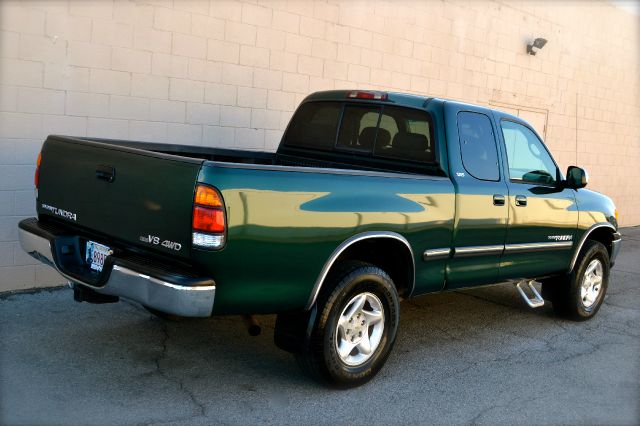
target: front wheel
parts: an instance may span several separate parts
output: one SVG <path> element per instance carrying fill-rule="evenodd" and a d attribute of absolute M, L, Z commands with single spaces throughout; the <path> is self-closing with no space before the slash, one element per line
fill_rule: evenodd
<path fill-rule="evenodd" d="M 329 276 L 317 301 L 318 314 L 315 319 L 309 341 L 305 348 L 296 354 L 299 365 L 315 379 L 333 386 L 346 388 L 360 385 L 371 379 L 383 366 L 394 344 L 399 320 L 399 304 L 397 291 L 390 277 L 381 268 L 361 262 L 349 262 L 338 266 Z"/>
<path fill-rule="evenodd" d="M 598 311 L 603 303 L 608 286 L 610 269 L 609 254 L 603 243 L 587 239 L 579 255 L 574 268 L 570 274 L 560 277 L 553 278 L 543 281 L 542 289 L 544 298 L 552 302 L 554 312 L 560 316 L 577 321 L 582 321 L 592 318 Z"/>

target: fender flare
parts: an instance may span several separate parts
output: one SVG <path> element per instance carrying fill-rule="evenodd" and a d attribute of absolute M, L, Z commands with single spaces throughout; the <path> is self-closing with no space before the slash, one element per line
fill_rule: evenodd
<path fill-rule="evenodd" d="M 603 227 L 611 229 L 612 233 L 617 231 L 615 227 L 611 223 L 605 222 L 601 222 L 593 225 L 585 231 L 578 244 L 572 258 L 568 271 L 570 274 L 573 270 L 578 257 L 581 250 L 589 235 L 595 230 Z"/>
<path fill-rule="evenodd" d="M 409 251 L 412 263 L 413 274 L 408 294 L 412 294 L 415 286 L 415 260 L 413 251 L 407 239 L 398 233 L 385 231 L 369 231 L 354 235 L 342 242 L 332 253 L 324 265 L 314 285 L 307 303 L 304 309 L 306 311 L 312 308 L 315 303 L 322 286 L 327 276 L 333 265 L 340 255 L 347 249 L 354 244 L 367 239 L 375 239 L 382 238 L 393 239 L 401 242 L 406 246 Z"/>

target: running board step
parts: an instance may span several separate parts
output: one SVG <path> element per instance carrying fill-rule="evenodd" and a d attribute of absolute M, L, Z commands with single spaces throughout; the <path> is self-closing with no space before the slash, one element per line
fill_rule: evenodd
<path fill-rule="evenodd" d="M 518 291 L 522 297 L 525 302 L 532 308 L 538 308 L 544 306 L 544 300 L 540 294 L 535 287 L 534 284 L 537 284 L 537 282 L 533 280 L 525 281 L 527 280 L 522 280 L 515 285 Z M 527 286 L 532 294 L 532 298 L 525 292 L 524 287 Z"/>

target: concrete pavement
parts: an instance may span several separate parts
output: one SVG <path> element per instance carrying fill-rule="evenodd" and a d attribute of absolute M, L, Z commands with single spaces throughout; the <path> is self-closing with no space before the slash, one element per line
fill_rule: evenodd
<path fill-rule="evenodd" d="M 263 335 L 249 338 L 240 317 L 230 317 L 168 323 L 155 318 L 133 303 L 94 305 L 74 303 L 70 289 L 4 296 L 0 302 L 0 424 L 160 424 L 164 425 L 211 424 L 640 424 L 640 228 L 624 229 L 624 247 L 613 272 L 606 303 L 593 321 L 574 323 L 555 318 L 549 307 L 531 311 L 509 285 L 423 297 L 403 303 L 398 341 L 386 366 L 372 382 L 355 390 L 337 391 L 321 387 L 301 374 L 291 356 L 278 350 L 272 343 L 273 316 L 263 317 Z"/>

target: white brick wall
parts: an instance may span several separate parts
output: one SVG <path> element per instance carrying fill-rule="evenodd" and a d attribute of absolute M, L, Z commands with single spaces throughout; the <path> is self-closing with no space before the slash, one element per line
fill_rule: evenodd
<path fill-rule="evenodd" d="M 60 284 L 61 277 L 24 254 L 16 241 L 16 222 L 34 214 L 33 183 L 34 162 L 43 139 L 52 133 L 274 151 L 297 103 L 312 91 L 342 88 L 367 88 L 408 92 L 455 98 L 475 103 L 531 108 L 548 112 L 547 142 L 563 167 L 577 162 L 589 169 L 592 187 L 610 194 L 619 207 L 623 224 L 640 224 L 640 181 L 630 181 L 624 173 L 640 161 L 639 41 L 638 18 L 606 2 L 554 3 L 495 1 L 387 1 L 169 0 L 61 0 L 33 1 L 4 0 L 0 2 L 0 290 Z M 535 57 L 525 55 L 525 42 L 533 36 L 547 37 L 549 44 Z"/>

